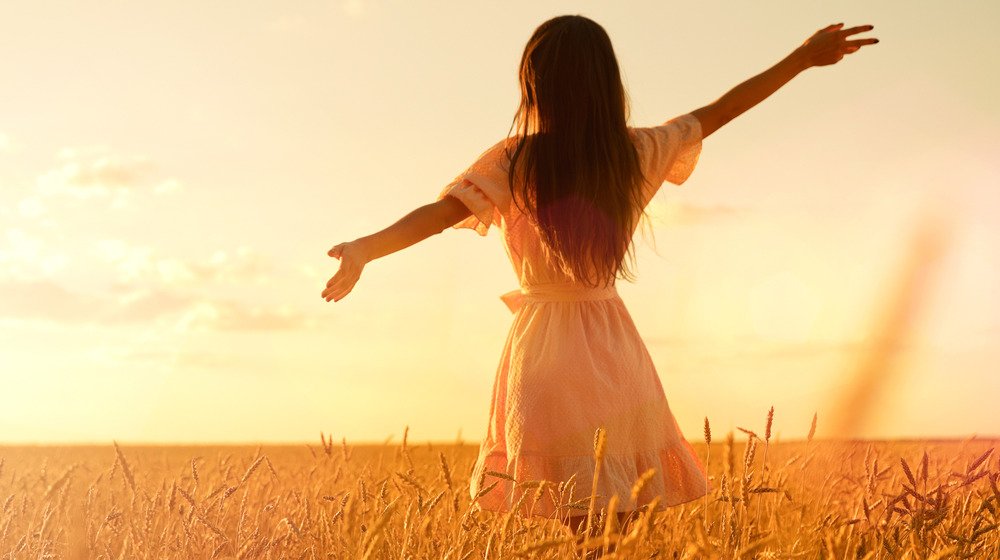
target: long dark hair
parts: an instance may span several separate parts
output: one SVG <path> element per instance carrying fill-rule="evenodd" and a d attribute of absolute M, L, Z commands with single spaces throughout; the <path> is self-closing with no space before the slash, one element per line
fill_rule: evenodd
<path fill-rule="evenodd" d="M 643 179 L 639 157 L 628 130 L 629 103 L 610 38 L 600 24 L 580 15 L 562 15 L 543 22 L 534 32 L 524 49 L 519 70 L 521 101 L 510 129 L 517 128 L 517 140 L 511 143 L 509 176 L 513 199 L 520 210 L 534 220 L 544 244 L 557 256 L 564 271 L 575 280 L 590 286 L 611 285 L 617 277 L 631 280 L 635 277 L 625 256 L 634 264 L 632 237 L 639 218 L 646 215 L 642 208 L 641 183 Z"/>

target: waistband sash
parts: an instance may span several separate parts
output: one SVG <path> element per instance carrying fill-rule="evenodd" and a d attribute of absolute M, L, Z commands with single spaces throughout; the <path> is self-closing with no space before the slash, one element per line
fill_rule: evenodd
<path fill-rule="evenodd" d="M 502 294 L 500 298 L 508 307 L 512 313 L 516 313 L 525 302 L 540 301 L 583 301 L 609 299 L 619 297 L 615 286 L 596 288 L 592 288 L 575 284 L 558 283 L 556 284 L 538 284 L 527 286 L 523 286 L 519 289 Z"/>

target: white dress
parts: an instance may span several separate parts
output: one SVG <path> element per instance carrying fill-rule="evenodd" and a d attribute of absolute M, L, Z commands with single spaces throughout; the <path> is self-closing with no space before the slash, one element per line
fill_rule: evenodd
<path fill-rule="evenodd" d="M 469 486 L 473 498 L 486 486 L 499 483 L 474 503 L 475 508 L 510 512 L 523 493 L 535 492 L 486 471 L 504 472 L 518 481 L 543 480 L 557 483 L 574 479 L 575 485 L 567 502 L 589 497 L 595 467 L 594 436 L 598 427 L 606 429 L 606 448 L 598 482 L 598 507 L 605 507 L 612 494 L 618 494 L 617 511 L 630 511 L 660 495 L 660 508 L 695 500 L 709 491 L 705 468 L 675 420 L 650 355 L 615 287 L 596 290 L 571 281 L 544 247 L 536 230 L 512 203 L 507 177 L 508 162 L 502 141 L 487 150 L 437 196 L 454 196 L 466 204 L 473 214 L 453 228 L 471 228 L 484 236 L 492 225 L 498 226 L 512 265 L 520 281 L 520 289 L 500 296 L 515 315 L 495 375 L 488 422 Z M 695 116 L 686 113 L 655 127 L 630 128 L 647 179 L 644 203 L 648 203 L 665 180 L 680 186 L 693 171 L 701 150 L 701 125 Z M 537 503 L 528 495 L 521 504 L 521 514 L 552 516 L 557 506 L 546 491 Z M 649 468 L 657 469 L 634 503 L 630 495 L 634 482 Z"/>

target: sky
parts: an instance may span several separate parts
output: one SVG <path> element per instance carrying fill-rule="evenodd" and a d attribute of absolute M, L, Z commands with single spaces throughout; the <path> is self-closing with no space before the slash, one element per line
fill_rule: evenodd
<path fill-rule="evenodd" d="M 821 438 L 872 339 L 922 215 L 933 209 L 952 223 L 940 255 L 933 260 L 884 390 L 859 435 L 880 438 L 959 437 L 1000 435 L 995 403 L 1000 391 L 1000 213 L 1000 37 L 994 32 L 1000 5 L 994 2 L 841 2 L 819 6 L 780 2 L 423 2 L 350 0 L 323 2 L 40 2 L 0 6 L 0 334 L 0 443 L 173 442 L 310 442 L 321 432 L 353 442 L 399 439 L 408 425 L 410 440 L 479 440 L 485 431 L 492 384 L 512 316 L 497 296 L 518 286 L 497 231 L 450 230 L 367 266 L 353 294 L 334 304 L 319 296 L 338 263 L 325 254 L 334 244 L 370 234 L 429 201 L 480 153 L 506 135 L 518 101 L 516 66 L 533 28 L 554 15 L 577 12 L 602 24 L 612 39 L 630 96 L 632 126 L 651 126 L 701 107 L 784 57 L 816 30 L 831 23 L 874 24 L 879 42 L 831 66 L 806 70 L 771 97 L 705 139 L 697 169 L 681 187 L 666 183 L 651 204 L 655 238 L 638 240 L 639 282 L 618 286 L 657 367 L 668 401 L 685 435 L 697 440 L 705 416 L 719 435 L 740 426 L 759 431 L 771 405 L 778 438 L 803 438 L 815 413 Z"/>

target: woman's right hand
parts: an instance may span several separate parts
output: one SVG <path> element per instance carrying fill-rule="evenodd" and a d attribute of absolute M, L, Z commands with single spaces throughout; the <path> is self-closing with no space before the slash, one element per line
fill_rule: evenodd
<path fill-rule="evenodd" d="M 801 58 L 806 67 L 830 65 L 840 61 L 847 54 L 855 52 L 863 46 L 878 43 L 878 39 L 870 38 L 847 40 L 848 36 L 872 30 L 874 25 L 864 25 L 843 29 L 843 23 L 839 23 L 828 26 L 817 31 L 800 46 L 796 50 L 797 55 Z"/>
<path fill-rule="evenodd" d="M 326 287 L 321 294 L 326 301 L 338 301 L 352 291 L 369 259 L 360 241 L 356 240 L 351 242 L 339 243 L 328 251 L 328 255 L 340 261 L 339 269 L 327 283 Z"/>

